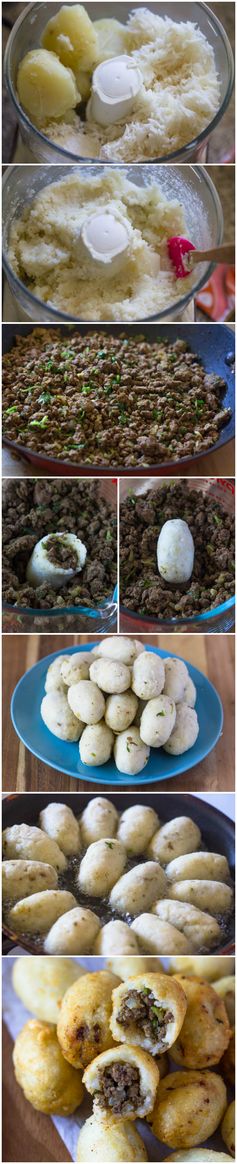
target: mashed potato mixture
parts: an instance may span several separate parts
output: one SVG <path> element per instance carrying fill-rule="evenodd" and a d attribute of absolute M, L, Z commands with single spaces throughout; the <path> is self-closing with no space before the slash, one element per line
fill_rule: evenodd
<path fill-rule="evenodd" d="M 155 14 L 145 7 L 132 11 L 127 24 L 108 18 L 91 23 L 83 5 L 64 6 L 47 24 L 42 37 L 42 63 L 38 52 L 28 53 L 19 67 L 17 85 L 20 102 L 33 121 L 52 142 L 78 156 L 117 161 L 138 161 L 156 159 L 181 149 L 195 138 L 209 125 L 219 108 L 220 90 L 213 49 L 197 26 L 188 20 L 179 23 Z M 138 69 L 140 81 L 134 99 L 129 101 L 112 117 L 108 113 L 107 124 L 101 120 L 98 101 L 93 100 L 94 72 L 103 61 L 113 61 L 112 84 L 116 73 L 116 64 L 125 54 Z M 52 50 L 55 55 L 55 78 L 52 86 L 52 60 L 50 82 L 47 73 L 47 56 L 52 56 Z M 37 100 L 32 93 L 32 64 L 38 70 L 37 85 Z"/>
<path fill-rule="evenodd" d="M 182 206 L 177 199 L 168 200 L 157 183 L 144 188 L 138 187 L 118 171 L 107 170 L 84 177 L 77 168 L 70 176 L 43 188 L 12 226 L 9 243 L 9 260 L 15 273 L 37 298 L 76 319 L 133 321 L 155 315 L 180 299 L 181 290 L 168 258 L 166 242 L 169 236 L 188 233 Z M 118 222 L 125 224 L 128 235 L 128 246 L 119 266 L 95 261 L 85 249 L 81 235 L 84 224 L 94 215 L 109 208 Z M 185 278 L 185 293 L 192 287 L 193 274 Z"/>

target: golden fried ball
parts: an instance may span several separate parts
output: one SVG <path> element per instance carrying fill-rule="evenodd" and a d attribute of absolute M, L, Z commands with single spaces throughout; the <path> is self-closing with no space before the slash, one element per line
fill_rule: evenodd
<path fill-rule="evenodd" d="M 72 959 L 60 957 L 40 956 L 26 957 L 18 957 L 13 966 L 12 980 L 15 991 L 25 1006 L 34 1016 L 43 1021 L 56 1025 L 58 1020 L 63 996 L 68 989 L 85 971 Z"/>
<path fill-rule="evenodd" d="M 113 974 L 108 971 L 101 971 L 84 974 L 66 993 L 62 1002 L 57 1031 L 59 1042 L 65 1059 L 76 1068 L 81 1067 L 85 1068 L 96 1056 L 114 1045 L 109 1023 L 112 1009 L 112 991 L 119 983 L 119 979 Z"/>
<path fill-rule="evenodd" d="M 186 996 L 188 1004 L 186 1013 L 180 1033 L 171 1050 L 171 1054 L 173 1061 L 183 1067 L 198 1069 L 213 1066 L 219 1062 L 230 1041 L 231 1031 L 224 1003 L 213 988 L 205 981 L 190 978 L 181 974 L 175 976 Z"/>
<path fill-rule="evenodd" d="M 219 1069 L 226 1083 L 230 1085 L 230 1086 L 234 1086 L 235 1082 L 235 1030 L 233 1029 L 231 1033 L 231 1037 L 227 1049 L 224 1054 L 221 1060 L 219 1065 Z"/>
<path fill-rule="evenodd" d="M 224 1115 L 226 1104 L 226 1088 L 220 1076 L 209 1071 L 195 1071 L 191 1070 L 172 1073 L 162 1080 L 158 1088 L 157 1098 L 153 1111 L 152 1131 L 157 1138 L 172 1148 L 188 1148 L 204 1142 L 215 1131 Z"/>
<path fill-rule="evenodd" d="M 13 1058 L 16 1080 L 21 1087 L 26 1098 L 36 1110 L 49 1114 L 56 1114 L 64 1116 L 72 1114 L 81 1103 L 84 1095 L 81 1073 L 68 1064 L 62 1054 L 54 1027 L 32 1018 L 22 1029 L 16 1040 L 13 1053 Z"/>
<path fill-rule="evenodd" d="M 103 1115 L 95 1113 L 84 1123 L 79 1135 L 76 1160 L 87 1164 L 91 1161 L 101 1162 L 101 1164 L 118 1161 L 127 1163 L 148 1160 L 145 1146 L 133 1122 L 129 1120 L 118 1121 L 111 1114 Z"/>
<path fill-rule="evenodd" d="M 235 1103 L 233 1100 L 228 1107 L 225 1113 L 224 1118 L 222 1122 L 221 1128 L 221 1132 L 222 1138 L 231 1156 L 235 1158 Z"/>

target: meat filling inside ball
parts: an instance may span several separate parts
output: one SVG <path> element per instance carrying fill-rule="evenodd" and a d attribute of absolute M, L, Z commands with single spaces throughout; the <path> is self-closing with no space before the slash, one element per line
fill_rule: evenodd
<path fill-rule="evenodd" d="M 127 1062 L 117 1062 L 115 1061 L 103 1069 L 100 1074 L 100 1090 L 97 1094 L 97 1101 L 101 1108 L 107 1109 L 109 1106 L 115 1114 L 126 1116 L 142 1104 L 142 1096 L 140 1086 L 140 1074 L 138 1068 Z"/>
<path fill-rule="evenodd" d="M 166 1036 L 168 1023 L 174 1021 L 174 1016 L 172 1012 L 158 1005 L 153 993 L 148 987 L 144 987 L 141 992 L 133 989 L 128 993 L 126 997 L 122 1002 L 120 1009 L 117 1015 L 117 1020 L 123 1027 L 128 1028 L 135 1023 L 141 1028 L 144 1034 L 155 1043 L 158 1041 L 163 1042 Z"/>

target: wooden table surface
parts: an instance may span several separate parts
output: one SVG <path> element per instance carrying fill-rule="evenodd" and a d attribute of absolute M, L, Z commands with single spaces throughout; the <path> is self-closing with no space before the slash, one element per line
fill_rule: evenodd
<path fill-rule="evenodd" d="M 224 707 L 224 732 L 215 748 L 205 760 L 180 777 L 145 785 L 148 791 L 233 791 L 234 784 L 234 635 L 187 635 L 155 635 L 141 636 L 144 642 L 162 647 L 169 654 L 172 650 L 203 671 L 217 688 Z M 40 659 L 51 652 L 91 641 L 100 640 L 99 636 L 55 635 L 3 635 L 3 790 L 23 792 L 35 791 L 56 792 L 76 791 L 93 793 L 108 792 L 108 785 L 103 784 L 103 776 L 97 785 L 61 774 L 35 758 L 20 741 L 12 725 L 10 715 L 10 699 L 16 684 L 21 676 Z M 111 785 L 109 792 L 119 791 Z"/>
<path fill-rule="evenodd" d="M 12 1059 L 13 1042 L 4 1024 L 3 1033 L 2 1051 L 4 1067 L 3 1080 L 3 1151 L 2 1158 L 5 1164 L 9 1162 L 42 1162 L 55 1162 L 59 1164 L 70 1161 L 71 1157 L 56 1130 L 50 1117 L 34 1110 L 26 1100 L 15 1080 Z"/>

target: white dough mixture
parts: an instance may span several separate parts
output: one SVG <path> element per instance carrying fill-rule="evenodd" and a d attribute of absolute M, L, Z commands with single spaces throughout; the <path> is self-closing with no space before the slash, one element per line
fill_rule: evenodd
<path fill-rule="evenodd" d="M 104 126 L 99 125 L 88 113 L 86 122 L 72 109 L 67 116 L 58 120 L 48 119 L 40 123 L 41 130 L 50 140 L 77 156 L 97 158 L 110 161 L 140 161 L 163 157 L 182 148 L 198 136 L 210 123 L 218 110 L 220 102 L 220 89 L 213 49 L 197 26 L 189 21 L 177 23 L 173 20 L 156 15 L 146 8 L 140 8 L 132 12 L 127 25 L 122 27 L 120 52 L 129 54 L 140 69 L 142 84 L 132 112 L 120 123 Z M 99 60 L 103 61 L 103 37 Z M 111 58 L 115 55 L 111 49 Z"/>
<path fill-rule="evenodd" d="M 77 168 L 70 176 L 43 188 L 33 201 L 13 223 L 10 234 L 8 257 L 14 272 L 34 295 L 45 303 L 75 319 L 131 321 L 141 320 L 165 310 L 184 294 L 184 288 L 176 278 L 168 258 L 166 245 L 168 237 L 178 234 L 187 235 L 188 229 L 182 205 L 177 199 L 168 200 L 158 184 L 139 187 L 126 178 L 121 171 L 105 168 L 104 172 L 84 175 Z M 106 265 L 95 263 L 85 250 L 81 236 L 82 227 L 90 216 L 108 207 L 127 227 L 129 238 L 128 247 L 120 268 L 111 271 Z M 185 293 L 191 289 L 194 276 L 190 274 L 185 280 Z"/>

